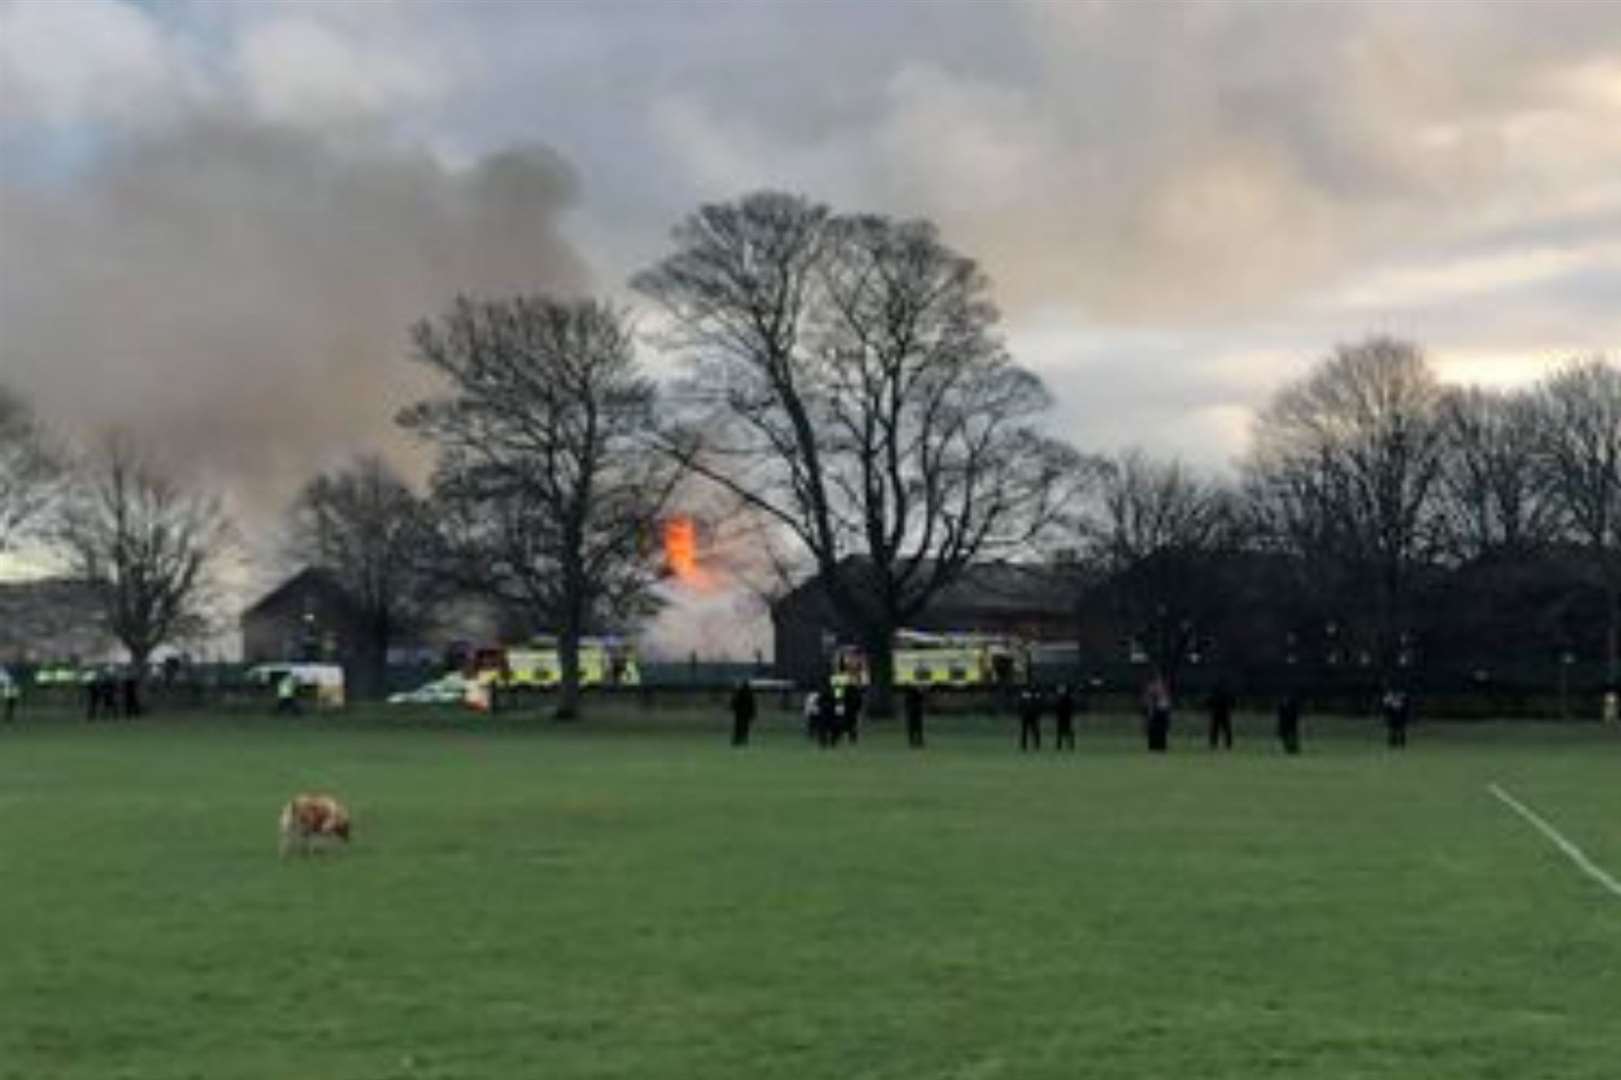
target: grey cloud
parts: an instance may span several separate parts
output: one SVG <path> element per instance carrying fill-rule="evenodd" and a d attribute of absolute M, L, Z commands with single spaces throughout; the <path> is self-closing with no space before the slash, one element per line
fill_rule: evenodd
<path fill-rule="evenodd" d="M 1192 426 L 1213 461 L 1236 448 L 1214 442 L 1231 417 L 1336 342 L 1377 330 L 1410 335 L 1448 352 L 1534 348 L 1536 341 L 1615 343 L 1615 274 L 1597 268 L 1528 286 L 1391 306 L 1335 308 L 1321 298 L 1378 282 L 1388 269 L 1602 241 L 1621 230 L 1621 99 L 1571 81 L 1613 63 L 1621 96 L 1621 7 L 1593 3 L 1273 4 L 645 3 L 411 5 L 397 7 L 184 5 L 166 27 L 201 21 L 224 57 L 253 30 L 287 15 L 318 22 L 362 57 L 379 41 L 437 73 L 437 91 L 376 118 L 399 140 L 433 147 L 440 160 L 475 160 L 514 141 L 540 136 L 572 161 L 581 183 L 566 229 L 609 290 L 664 250 L 667 229 L 697 202 L 775 183 L 842 206 L 937 218 L 949 240 L 988 265 L 1014 341 L 1052 381 L 1068 429 L 1082 442 L 1147 441 Z M 445 231 L 467 222 L 476 184 L 424 159 L 384 152 L 390 202 L 429 224 L 373 230 L 339 198 L 340 223 L 310 241 L 345 283 L 382 263 L 411 267 L 369 314 L 396 353 L 402 328 L 435 289 L 508 279 Z M 207 284 L 250 323 L 257 276 L 227 262 L 245 284 Z M 1032 325 L 1045 319 L 1070 337 L 1023 350 Z M 93 252 L 140 231 L 126 222 Z"/>
<path fill-rule="evenodd" d="M 977 63 L 919 40 L 897 39 L 885 74 L 871 78 L 859 59 L 849 74 L 834 61 L 820 86 L 785 77 L 796 96 L 736 90 L 734 63 L 717 62 L 710 77 L 671 82 L 649 108 L 668 111 L 673 100 L 709 130 L 687 123 L 667 133 L 664 148 L 709 195 L 798 174 L 813 193 L 846 204 L 937 217 L 960 246 L 985 258 L 1010 309 L 1062 302 L 1086 317 L 1143 322 L 1218 314 L 1235 321 L 1378 260 L 1392 246 L 1454 241 L 1509 192 L 1533 192 L 1541 210 L 1559 202 L 1565 188 L 1621 165 L 1621 148 L 1582 163 L 1560 159 L 1601 146 L 1616 117 L 1559 97 L 1556 76 L 1621 49 L 1621 11 L 1601 5 L 1439 5 L 1201 5 L 1051 5 L 996 9 L 1003 23 Z M 1528 135 L 1526 115 L 1564 110 L 1574 128 Z M 978 19 L 977 10 L 936 6 L 939 21 Z M 806 136 L 804 115 L 838 118 Z"/>
<path fill-rule="evenodd" d="M 399 132 L 468 158 L 537 133 L 575 162 L 586 184 L 575 231 L 610 286 L 661 252 L 666 229 L 695 203 L 772 183 L 853 208 L 934 216 L 956 244 L 987 262 L 1009 314 L 1064 304 L 1080 319 L 1148 325 L 1191 318 L 1245 322 L 1384 259 L 1394 250 L 1459 242 L 1491 215 L 1510 225 L 1536 213 L 1553 225 L 1572 189 L 1621 170 L 1620 114 L 1572 102 L 1559 80 L 1595 60 L 1621 60 L 1621 10 L 1609 4 L 930 3 L 636 2 L 586 4 L 420 4 L 359 16 L 352 7 L 195 7 L 223 40 L 241 40 L 288 14 L 323 25 L 340 42 L 378 38 L 437 72 L 443 85 L 432 101 L 408 101 L 388 116 Z"/>

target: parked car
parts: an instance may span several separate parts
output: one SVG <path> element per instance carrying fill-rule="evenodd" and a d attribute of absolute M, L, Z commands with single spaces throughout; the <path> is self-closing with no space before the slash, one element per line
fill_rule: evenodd
<path fill-rule="evenodd" d="M 393 693 L 387 699 L 388 704 L 460 704 L 466 699 L 469 681 L 459 673 L 450 673 L 413 690 Z"/>

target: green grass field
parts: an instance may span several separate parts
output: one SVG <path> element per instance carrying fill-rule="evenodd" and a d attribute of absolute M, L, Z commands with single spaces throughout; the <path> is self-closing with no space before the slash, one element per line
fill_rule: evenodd
<path fill-rule="evenodd" d="M 777 713 L 751 748 L 731 750 L 720 717 L 599 716 L 578 725 L 412 719 L 149 721 L 117 726 L 31 719 L 0 731 L 0 1076 L 6 1078 L 744 1078 L 1400 1077 L 1613 1078 L 1621 1061 L 1621 902 L 1484 789 L 1497 780 L 1613 874 L 1621 876 L 1621 735 L 1593 727 L 1419 726 L 1407 753 L 1391 756 L 1367 725 L 1308 725 L 1307 755 L 1287 760 L 1255 728 L 1231 755 L 1211 755 L 1184 726 L 1170 756 L 1149 758 L 1124 719 L 1090 718 L 1075 755 L 1019 756 L 1008 728 L 968 719 L 936 727 L 924 754 L 907 752 L 893 727 L 870 730 L 858 749 L 818 753 Z M 277 860 L 274 824 L 285 797 L 308 787 L 339 792 L 356 811 L 356 844 L 332 858 Z"/>

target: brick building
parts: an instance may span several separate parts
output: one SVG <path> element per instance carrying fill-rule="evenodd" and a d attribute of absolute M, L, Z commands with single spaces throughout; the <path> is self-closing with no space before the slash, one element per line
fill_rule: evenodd
<path fill-rule="evenodd" d="M 284 660 L 341 661 L 357 654 L 363 640 L 359 615 L 344 589 L 329 572 L 317 568 L 306 568 L 283 582 L 243 612 L 240 618 L 243 658 L 248 664 Z"/>
<path fill-rule="evenodd" d="M 249 663 L 295 660 L 335 662 L 351 666 L 365 656 L 368 645 L 360 611 L 336 578 L 324 569 L 308 567 L 285 580 L 244 611 L 240 618 L 243 658 Z M 457 642 L 480 644 L 501 639 L 513 633 L 488 603 L 477 597 L 446 598 L 433 613 L 432 624 L 390 646 L 389 663 L 410 663 L 440 659 Z"/>

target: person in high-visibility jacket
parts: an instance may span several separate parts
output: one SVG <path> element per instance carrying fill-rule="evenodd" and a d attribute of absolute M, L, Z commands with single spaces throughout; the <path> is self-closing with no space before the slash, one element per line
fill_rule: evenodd
<path fill-rule="evenodd" d="M 298 713 L 298 680 L 292 672 L 286 672 L 277 683 L 277 696 L 276 713 Z"/>

